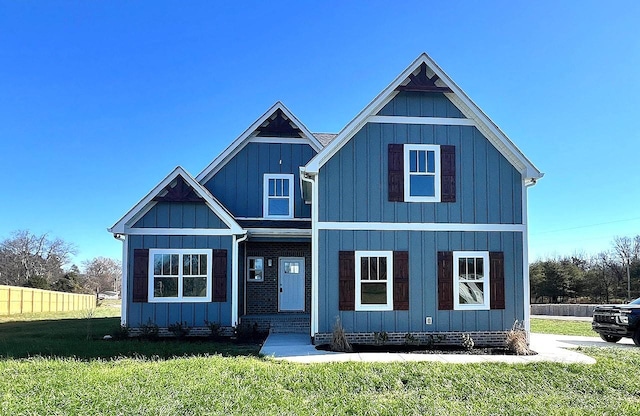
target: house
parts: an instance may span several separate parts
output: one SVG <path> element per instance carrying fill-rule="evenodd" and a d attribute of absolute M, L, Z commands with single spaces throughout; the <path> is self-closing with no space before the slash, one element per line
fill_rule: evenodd
<path fill-rule="evenodd" d="M 337 316 L 351 341 L 369 342 L 382 334 L 390 342 L 438 336 L 439 340 L 455 340 L 468 332 L 478 344 L 499 344 L 517 319 L 528 324 L 529 292 L 527 249 L 527 188 L 544 176 L 471 100 L 428 55 L 422 54 L 337 134 L 312 134 L 288 108 L 278 101 L 195 177 L 178 166 L 108 231 L 123 241 L 122 323 L 134 331 L 150 322 L 164 329 L 179 321 L 203 332 L 212 321 L 228 330 L 241 323 L 277 331 L 308 332 L 316 344 L 329 342 Z"/>

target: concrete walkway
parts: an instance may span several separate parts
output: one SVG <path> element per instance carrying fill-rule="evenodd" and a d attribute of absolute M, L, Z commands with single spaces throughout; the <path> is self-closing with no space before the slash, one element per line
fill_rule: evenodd
<path fill-rule="evenodd" d="M 311 345 L 309 335 L 301 334 L 282 334 L 278 333 L 269 335 L 259 353 L 275 359 L 301 363 L 318 363 L 356 361 L 371 362 L 411 362 L 424 361 L 448 363 L 475 363 L 494 362 L 520 364 L 539 362 L 553 362 L 569 364 L 594 364 L 596 360 L 572 349 L 582 346 L 617 347 L 622 348 L 636 348 L 630 340 L 624 339 L 617 344 L 606 343 L 597 337 L 571 336 L 542 334 L 531 334 L 531 349 L 539 353 L 531 356 L 486 355 L 444 354 L 375 353 L 340 353 L 317 350 Z"/>

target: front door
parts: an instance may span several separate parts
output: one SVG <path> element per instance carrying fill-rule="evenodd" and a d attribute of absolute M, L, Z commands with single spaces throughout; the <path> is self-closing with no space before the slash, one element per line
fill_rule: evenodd
<path fill-rule="evenodd" d="M 279 258 L 279 311 L 304 311 L 305 301 L 305 267 L 304 258 Z"/>

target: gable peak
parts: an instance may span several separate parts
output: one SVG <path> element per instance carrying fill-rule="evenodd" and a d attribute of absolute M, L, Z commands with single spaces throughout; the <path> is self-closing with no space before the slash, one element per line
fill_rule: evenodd
<path fill-rule="evenodd" d="M 420 66 L 407 77 L 395 90 L 400 91 L 436 92 L 451 93 L 452 91 L 447 85 L 437 85 L 436 82 L 440 80 L 437 74 L 427 66 L 426 62 L 422 62 Z"/>
<path fill-rule="evenodd" d="M 178 174 L 174 180 L 170 183 L 155 197 L 151 200 L 158 202 L 202 202 L 205 200 L 196 193 L 192 186 L 185 181 L 182 175 Z"/>
<path fill-rule="evenodd" d="M 289 118 L 285 115 L 281 108 L 277 108 L 275 112 L 270 116 L 256 129 L 258 137 L 273 137 L 296 138 L 302 138 L 303 135 L 299 127 Z"/>

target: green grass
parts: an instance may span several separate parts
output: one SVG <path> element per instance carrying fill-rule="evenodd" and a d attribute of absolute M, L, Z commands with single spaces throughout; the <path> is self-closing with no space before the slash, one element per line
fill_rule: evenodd
<path fill-rule="evenodd" d="M 110 361 L 38 358 L 0 361 L 0 414 L 125 414 L 175 415 L 190 414 L 264 415 L 279 414 L 518 414 L 544 415 L 553 414 L 638 414 L 640 410 L 640 379 L 634 370 L 640 369 L 640 350 L 592 349 L 582 350 L 598 360 L 596 365 L 567 365 L 544 363 L 522 365 L 488 364 L 396 363 L 343 363 L 303 365 L 250 357 L 199 356 L 170 359 L 122 359 Z"/>
<path fill-rule="evenodd" d="M 179 356 L 221 354 L 226 356 L 241 355 L 257 355 L 261 346 L 254 343 L 240 343 L 216 342 L 203 338 L 190 338 L 184 342 L 173 339 L 162 339 L 151 341 L 135 339 L 113 340 L 102 340 L 103 336 L 116 334 L 120 327 L 120 309 L 107 304 L 92 311 L 16 315 L 0 317 L 0 358 L 26 358 L 35 356 L 54 357 L 66 357 L 84 360 L 99 359 L 112 359 L 126 357 L 168 358 Z"/>
<path fill-rule="evenodd" d="M 570 335 L 587 336 L 596 337 L 599 335 L 591 329 L 591 322 L 585 321 L 557 320 L 531 318 L 531 332 L 549 334 Z"/>
<path fill-rule="evenodd" d="M 537 415 L 560 414 L 640 414 L 640 378 L 636 375 L 640 364 L 640 349 L 584 348 L 580 351 L 598 359 L 595 365 L 539 363 L 513 365 L 492 363 L 477 364 L 409 363 L 360 363 L 295 364 L 257 357 L 250 352 L 243 356 L 238 349 L 227 357 L 219 353 L 220 343 L 117 341 L 104 341 L 94 338 L 119 325 L 117 316 L 103 316 L 114 313 L 98 308 L 95 318 L 71 317 L 41 321 L 24 320 L 0 323 L 0 414 L 75 414 L 79 415 L 112 414 L 169 415 L 214 414 L 224 415 L 365 414 L 375 415 L 420 414 L 526 414 Z M 18 346 L 45 356 L 32 357 L 19 351 Z M 561 321 L 567 327 L 575 327 L 576 322 Z M 534 325 L 549 325 L 540 319 Z"/>

